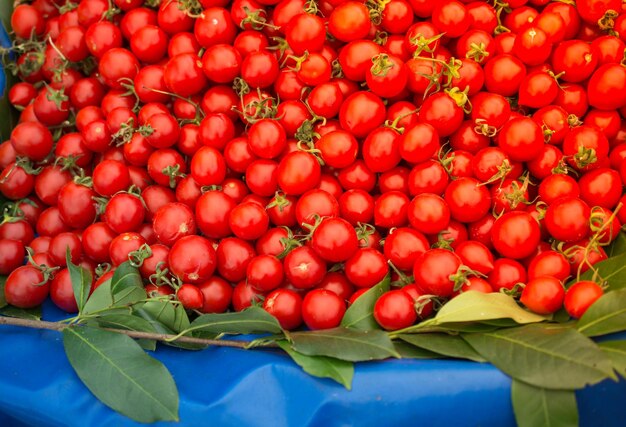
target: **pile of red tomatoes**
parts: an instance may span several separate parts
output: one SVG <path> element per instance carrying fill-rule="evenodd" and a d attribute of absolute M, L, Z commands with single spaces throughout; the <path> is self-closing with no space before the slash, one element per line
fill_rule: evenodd
<path fill-rule="evenodd" d="M 138 268 L 150 296 L 165 295 L 200 313 L 217 313 L 260 304 L 288 330 L 302 326 L 318 329 L 337 327 L 348 305 L 390 275 L 392 287 L 376 303 L 373 316 L 384 329 L 401 329 L 431 315 L 434 308 L 465 291 L 508 292 L 534 313 L 549 314 L 564 307 L 575 318 L 604 292 L 600 283 L 576 279 L 607 256 L 603 248 L 618 236 L 625 217 L 623 186 L 626 179 L 626 59 L 626 10 L 621 0 L 546 1 L 366 0 L 37 0 L 16 6 L 11 20 L 16 41 L 4 54 L 9 69 L 22 79 L 7 92 L 10 101 L 22 114 L 9 139 L 0 145 L 0 191 L 8 201 L 0 231 L 0 274 L 9 274 L 4 290 L 7 303 L 24 308 L 39 305 L 48 297 L 65 312 L 77 311 L 66 259 L 92 273 L 94 289 L 112 276 L 115 267 L 127 261 Z"/>

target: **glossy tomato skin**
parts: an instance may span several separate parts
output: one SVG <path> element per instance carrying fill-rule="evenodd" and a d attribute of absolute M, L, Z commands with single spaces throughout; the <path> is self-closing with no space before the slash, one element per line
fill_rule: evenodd
<path fill-rule="evenodd" d="M 590 78 L 587 89 L 589 98 L 590 105 L 601 110 L 612 110 L 620 108 L 626 105 L 626 69 L 622 66 L 618 64 L 605 64 L 598 68 Z"/>
<path fill-rule="evenodd" d="M 368 288 L 374 286 L 384 279 L 389 270 L 385 257 L 378 251 L 372 248 L 361 248 L 350 258 L 345 262 L 345 274 L 349 281 L 358 287 Z"/>
<path fill-rule="evenodd" d="M 564 303 L 565 309 L 571 317 L 578 319 L 588 310 L 590 306 L 602 296 L 604 292 L 602 287 L 596 283 L 591 281 L 579 281 L 568 288 L 565 294 Z"/>
<path fill-rule="evenodd" d="M 157 239 L 162 243 L 169 246 L 173 245 L 176 241 L 184 237 L 195 234 L 196 230 L 196 222 L 192 211 L 187 205 L 180 203 L 167 203 L 158 209 L 153 220 L 153 226 Z"/>
<path fill-rule="evenodd" d="M 339 113 L 339 118 L 342 128 L 350 132 L 357 138 L 364 138 L 372 131 L 382 124 L 385 119 L 386 113 L 385 107 L 381 99 L 377 96 L 370 92 L 364 92 L 360 91 L 350 95 L 344 102 Z"/>
<path fill-rule="evenodd" d="M 547 229 L 551 236 L 558 240 L 569 242 L 577 241 L 586 237 L 590 233 L 589 220 L 591 212 L 589 207 L 586 203 L 579 199 L 574 197 L 563 197 L 553 202 L 548 208 L 545 215 L 545 224 Z"/>
<path fill-rule="evenodd" d="M 50 297 L 57 307 L 68 313 L 74 313 L 78 312 L 78 308 L 74 294 L 69 270 L 65 268 L 56 273 L 54 278 L 51 283 L 50 288 Z"/>
<path fill-rule="evenodd" d="M 311 246 L 315 252 L 323 259 L 329 262 L 341 262 L 345 261 L 354 255 L 358 248 L 358 240 L 356 232 L 352 226 L 346 220 L 339 218 L 328 218 L 323 220 L 315 229 L 312 235 Z"/>
<path fill-rule="evenodd" d="M 561 282 L 556 278 L 548 276 L 542 276 L 529 281 L 524 288 L 520 299 L 522 303 L 532 311 L 538 314 L 547 315 L 555 312 L 562 307 L 565 295 L 565 291 Z"/>
<path fill-rule="evenodd" d="M 303 246 L 293 249 L 284 259 L 284 265 L 285 275 L 291 285 L 298 289 L 309 289 L 314 287 L 320 283 L 326 274 L 326 262 L 312 249 L 308 246 Z"/>
<path fill-rule="evenodd" d="M 531 280 L 541 276 L 552 276 L 563 282 L 570 276 L 570 265 L 567 258 L 559 252 L 552 250 L 548 250 L 535 256 L 530 263 L 528 269 L 528 278 Z"/>
<path fill-rule="evenodd" d="M 299 195 L 314 188 L 319 184 L 321 177 L 321 168 L 319 163 L 315 157 L 308 153 L 300 151 L 296 151 L 288 154 L 280 161 L 276 174 L 279 186 L 287 195 Z"/>
<path fill-rule="evenodd" d="M 384 330 L 398 330 L 412 325 L 417 319 L 417 314 L 415 310 L 413 298 L 409 294 L 403 290 L 393 290 L 383 294 L 375 303 L 373 315 L 376 321 Z"/>
<path fill-rule="evenodd" d="M 490 208 L 491 202 L 489 192 L 484 186 L 480 186 L 478 181 L 473 178 L 464 177 L 451 182 L 445 191 L 445 199 L 449 207 L 452 219 L 465 223 L 474 222 L 485 216 Z"/>
<path fill-rule="evenodd" d="M 444 230 L 448 225 L 450 221 L 450 210 L 446 202 L 442 197 L 428 193 L 425 193 L 415 196 L 408 206 L 408 218 L 412 227 L 418 231 L 425 234 L 436 234 Z"/>
<path fill-rule="evenodd" d="M 176 292 L 176 297 L 181 303 L 185 309 L 194 310 L 200 309 L 203 305 L 203 295 L 201 291 L 195 286 L 190 284 L 183 284 Z"/>
<path fill-rule="evenodd" d="M 423 253 L 416 261 L 413 271 L 416 284 L 430 294 L 445 297 L 451 296 L 454 290 L 454 283 L 449 276 L 456 274 L 461 264 L 461 260 L 455 253 L 442 249 L 432 249 Z"/>
<path fill-rule="evenodd" d="M 213 274 L 216 268 L 216 257 L 215 250 L 211 241 L 203 237 L 194 235 L 179 238 L 172 246 L 168 254 L 168 264 L 171 271 L 185 283 L 197 285 L 209 279 Z"/>
<path fill-rule="evenodd" d="M 22 265 L 23 263 L 26 252 L 23 242 L 17 240 L 7 239 L 0 239 L 0 274 L 7 275 Z"/>
<path fill-rule="evenodd" d="M 244 240 L 252 241 L 261 237 L 267 230 L 269 226 L 269 217 L 263 206 L 253 202 L 245 202 L 231 209 L 228 220 L 230 228 L 234 235 Z"/>
<path fill-rule="evenodd" d="M 494 268 L 494 257 L 493 255 L 487 246 L 480 242 L 472 239 L 459 243 L 455 250 L 455 252 L 466 266 L 473 270 L 485 275 L 488 275 Z"/>
<path fill-rule="evenodd" d="M 58 201 L 57 205 L 61 216 L 64 222 L 73 227 L 80 228 L 85 228 L 95 220 L 96 216 L 96 210 L 93 198 L 96 196 L 94 191 L 90 188 L 73 182 L 69 182 L 62 187 L 58 194 Z"/>
<path fill-rule="evenodd" d="M 302 305 L 302 317 L 305 324 L 312 330 L 329 329 L 338 326 L 346 310 L 345 302 L 333 292 L 325 289 L 314 289 L 305 295 Z"/>
<path fill-rule="evenodd" d="M 292 290 L 280 288 L 273 291 L 267 296 L 263 303 L 263 308 L 278 320 L 282 328 L 286 330 L 291 330 L 296 328 L 302 324 L 302 307 L 303 303 L 302 298 L 298 293 Z"/>
<path fill-rule="evenodd" d="M 213 276 L 207 281 L 199 285 L 198 288 L 202 294 L 203 300 L 202 306 L 199 310 L 203 313 L 222 313 L 227 310 L 231 303 L 233 292 L 233 288 L 229 283 L 217 276 Z"/>
<path fill-rule="evenodd" d="M 428 241 L 424 235 L 414 229 L 413 228 L 398 228 L 389 234 L 385 241 L 384 250 L 385 257 L 397 268 L 404 271 L 410 271 L 421 254 L 425 252 L 429 249 L 429 245 Z"/>
<path fill-rule="evenodd" d="M 535 123 L 532 119 L 524 117 L 512 119 L 505 124 L 498 135 L 498 145 L 511 160 L 522 162 L 532 160 L 540 154 L 544 144 L 544 138 L 540 126 Z"/>
<path fill-rule="evenodd" d="M 541 238 L 541 231 L 538 223 L 530 214 L 525 212 L 513 211 L 504 214 L 499 218 L 495 222 L 491 232 L 492 236 L 492 242 L 496 250 L 504 257 L 515 259 L 521 259 L 531 255 L 539 243 Z"/>
<path fill-rule="evenodd" d="M 50 282 L 44 280 L 44 276 L 40 270 L 30 265 L 26 265 L 17 268 L 9 274 L 5 283 L 4 292 L 5 299 L 9 304 L 19 308 L 32 308 L 41 305 L 48 296 L 50 288 Z"/>

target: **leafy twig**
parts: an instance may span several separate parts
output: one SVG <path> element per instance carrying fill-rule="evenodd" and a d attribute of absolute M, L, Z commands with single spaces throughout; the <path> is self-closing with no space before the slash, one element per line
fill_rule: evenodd
<path fill-rule="evenodd" d="M 248 348 L 250 343 L 246 341 L 224 340 L 207 339 L 167 334 L 162 334 L 125 330 L 106 328 L 101 328 L 109 331 L 119 333 L 137 339 L 149 339 L 158 341 L 169 342 L 175 341 L 176 342 L 214 346 L 229 347 L 244 349 Z M 0 316 L 0 325 L 6 325 L 48 330 L 61 331 L 71 326 L 64 323 L 42 321 L 38 321 L 25 319 L 6 317 Z M 266 346 L 273 346 L 273 344 L 269 344 Z"/>

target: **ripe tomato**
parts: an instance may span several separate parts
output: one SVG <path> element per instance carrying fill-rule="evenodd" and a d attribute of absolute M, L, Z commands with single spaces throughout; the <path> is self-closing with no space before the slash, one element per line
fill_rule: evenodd
<path fill-rule="evenodd" d="M 605 64 L 600 67 L 594 72 L 589 81 L 587 88 L 587 93 L 589 97 L 589 104 L 594 107 L 603 110 L 611 110 L 618 109 L 626 105 L 626 68 L 618 64 Z"/>
<path fill-rule="evenodd" d="M 345 100 L 339 113 L 339 118 L 341 125 L 344 130 L 348 131 L 358 138 L 364 138 L 371 132 L 378 127 L 384 122 L 386 114 L 385 106 L 380 98 L 374 94 L 370 92 L 359 91 L 348 96 Z"/>
<path fill-rule="evenodd" d="M 556 278 L 548 276 L 542 276 L 528 281 L 524 288 L 520 299 L 522 303 L 532 311 L 538 314 L 547 315 L 555 312 L 562 307 L 565 295 L 565 291 L 561 282 Z"/>
<path fill-rule="evenodd" d="M 74 313 L 78 312 L 78 308 L 73 289 L 69 269 L 64 268 L 56 273 L 54 278 L 51 282 L 50 289 L 50 296 L 55 305 L 67 313 Z"/>
<path fill-rule="evenodd" d="M 293 249 L 284 259 L 284 265 L 285 275 L 292 286 L 298 289 L 309 289 L 314 287 L 320 283 L 326 274 L 326 263 L 310 246 L 303 246 Z"/>
<path fill-rule="evenodd" d="M 341 262 L 345 261 L 351 257 L 357 252 L 358 246 L 358 240 L 356 232 L 352 226 L 344 219 L 336 218 L 324 218 L 317 226 L 312 233 L 311 242 L 311 246 L 316 253 L 323 259 L 330 262 Z"/>
<path fill-rule="evenodd" d="M 450 210 L 451 216 L 454 219 L 461 222 L 467 223 L 476 221 L 485 216 L 489 210 L 491 205 L 489 191 L 475 179 L 464 177 L 451 182 L 447 188 L 444 196 Z"/>
<path fill-rule="evenodd" d="M 365 38 L 368 34 L 370 30 L 371 24 L 369 11 L 364 4 L 354 1 L 347 1 L 339 4 L 334 8 L 328 19 L 328 31 L 335 38 L 344 42 L 348 42 Z"/>
<path fill-rule="evenodd" d="M 455 275 L 462 264 L 460 259 L 455 253 L 442 249 L 430 249 L 423 253 L 417 260 L 414 266 L 413 271 L 416 284 L 430 294 L 445 297 L 451 296 L 454 291 L 455 283 L 451 276 Z"/>
<path fill-rule="evenodd" d="M 429 249 L 428 240 L 419 232 L 411 228 L 399 228 L 390 233 L 385 241 L 384 249 L 384 253 L 388 260 L 397 268 L 404 271 L 408 271 L 412 269 L 418 257 Z"/>
<path fill-rule="evenodd" d="M 593 281 L 579 281 L 568 288 L 565 294 L 564 303 L 565 309 L 571 317 L 578 319 L 587 311 L 590 306 L 602 296 L 604 292 L 602 287 Z"/>
<path fill-rule="evenodd" d="M 267 230 L 269 226 L 269 218 L 263 206 L 253 202 L 245 202 L 231 209 L 229 216 L 229 225 L 234 235 L 244 240 L 255 240 L 262 236 Z"/>
<path fill-rule="evenodd" d="M 375 303 L 373 314 L 376 321 L 384 330 L 397 330 L 411 326 L 417 320 L 417 314 L 415 310 L 413 298 L 406 292 L 401 290 L 392 290 L 383 294 Z"/>
<path fill-rule="evenodd" d="M 23 265 L 25 255 L 26 255 L 25 247 L 23 242 L 17 240 L 7 239 L 0 239 L 0 274 L 4 275 L 8 275 L 14 270 Z M 31 242 L 31 249 L 33 246 L 33 242 Z"/>
<path fill-rule="evenodd" d="M 376 200 L 374 208 L 374 222 L 377 227 L 388 228 L 404 226 L 408 223 L 408 218 L 409 198 L 403 193 L 399 191 L 389 191 L 384 193 Z"/>
<path fill-rule="evenodd" d="M 44 275 L 41 270 L 31 265 L 25 265 L 19 267 L 11 272 L 6 280 L 4 288 L 4 295 L 7 303 L 19 308 L 33 308 L 42 304 L 48 296 L 50 288 L 50 284 L 49 277 Z"/>
<path fill-rule="evenodd" d="M 527 212 L 513 211 L 504 214 L 495 221 L 491 232 L 492 238 L 492 242 L 496 250 L 504 257 L 515 259 L 522 259 L 532 254 L 541 240 L 541 233 L 539 223 Z"/>
<path fill-rule="evenodd" d="M 300 195 L 314 188 L 319 184 L 321 177 L 321 168 L 319 163 L 313 155 L 302 151 L 295 151 L 288 154 L 282 158 L 276 171 L 278 183 L 281 189 L 288 195 Z"/>
<path fill-rule="evenodd" d="M 302 298 L 296 291 L 281 288 L 273 291 L 267 296 L 263 303 L 263 308 L 278 320 L 282 328 L 286 330 L 291 330 L 296 328 L 302 324 L 302 309 L 303 303 Z"/>
<path fill-rule="evenodd" d="M 172 246 L 168 255 L 168 264 L 171 271 L 175 275 L 185 283 L 199 284 L 209 279 L 215 270 L 216 266 L 216 255 L 211 241 L 200 236 L 190 235 L 178 239 Z"/>
<path fill-rule="evenodd" d="M 230 305 L 233 293 L 233 287 L 224 280 L 216 276 L 213 276 L 207 281 L 199 285 L 198 288 L 202 294 L 203 299 L 203 303 L 199 310 L 203 313 L 222 313 L 226 311 Z"/>
<path fill-rule="evenodd" d="M 203 307 L 203 295 L 199 288 L 193 285 L 189 284 L 183 284 L 176 292 L 176 297 L 182 304 L 185 309 L 193 310 L 191 309 L 197 310 Z"/>
<path fill-rule="evenodd" d="M 475 271 L 482 274 L 487 275 L 494 269 L 494 257 L 493 255 L 487 246 L 478 241 L 470 240 L 459 243 L 455 249 L 455 252 L 459 257 L 464 265 Z"/>
<path fill-rule="evenodd" d="M 524 117 L 510 119 L 502 128 L 498 136 L 498 146 L 511 160 L 521 162 L 531 160 L 539 156 L 544 144 L 544 137 L 540 126 L 535 123 L 531 118 Z"/>
<path fill-rule="evenodd" d="M 388 266 L 384 256 L 377 250 L 370 248 L 362 248 L 357 250 L 355 254 L 347 260 L 344 267 L 346 276 L 351 283 L 358 287 L 370 288 L 384 279 L 388 272 Z"/>
<path fill-rule="evenodd" d="M 337 327 L 340 323 L 346 310 L 345 302 L 333 292 L 325 289 L 314 289 L 306 294 L 302 303 L 302 317 L 307 327 L 312 330 L 327 329 Z"/>
<path fill-rule="evenodd" d="M 589 221 L 591 212 L 589 207 L 586 203 L 579 199 L 574 197 L 562 197 L 553 202 L 546 211 L 544 223 L 551 236 L 560 241 L 571 242 L 583 239 L 587 236 L 590 230 L 589 225 Z"/>

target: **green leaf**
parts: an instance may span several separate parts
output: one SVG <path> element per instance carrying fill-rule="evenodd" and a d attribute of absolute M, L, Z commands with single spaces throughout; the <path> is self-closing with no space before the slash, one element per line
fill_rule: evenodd
<path fill-rule="evenodd" d="M 608 341 L 602 342 L 598 344 L 601 350 L 608 356 L 612 363 L 614 368 L 622 377 L 626 379 L 626 340 L 618 340 L 616 341 Z"/>
<path fill-rule="evenodd" d="M 39 307 L 28 309 L 24 309 L 12 306 L 6 306 L 0 309 L 0 315 L 9 317 L 20 318 L 30 320 L 41 320 L 42 314 L 41 307 Z"/>
<path fill-rule="evenodd" d="M 381 329 L 373 316 L 373 311 L 375 303 L 381 295 L 389 290 L 390 284 L 390 277 L 388 274 L 381 282 L 374 286 L 362 295 L 347 309 L 340 325 L 345 328 L 352 328 L 364 330 L 370 330 Z"/>
<path fill-rule="evenodd" d="M 570 322 L 571 318 L 564 307 L 560 309 L 552 315 L 552 321 L 554 322 L 563 323 Z"/>
<path fill-rule="evenodd" d="M 598 336 L 620 331 L 626 330 L 626 288 L 621 290 L 608 292 L 602 296 L 594 303 L 590 306 L 580 319 L 577 327 L 579 331 L 588 336 Z"/>
<path fill-rule="evenodd" d="M 82 314 L 92 314 L 108 308 L 113 306 L 113 297 L 111 291 L 111 280 L 107 280 L 99 286 L 94 291 L 88 299 L 83 308 Z"/>
<path fill-rule="evenodd" d="M 283 340 L 277 342 L 280 348 L 284 350 L 293 360 L 297 364 L 306 372 L 311 375 L 322 378 L 329 378 L 344 386 L 346 389 L 350 390 L 354 373 L 354 367 L 353 363 L 325 356 L 311 356 L 305 355 L 293 350 L 287 341 Z"/>
<path fill-rule="evenodd" d="M 438 359 L 445 358 L 445 356 L 425 350 L 421 348 L 411 345 L 403 341 L 394 341 L 394 345 L 395 349 L 398 353 L 402 359 Z"/>
<path fill-rule="evenodd" d="M 428 333 L 424 334 L 409 334 L 399 335 L 399 338 L 412 345 L 435 353 L 454 358 L 466 359 L 478 362 L 485 362 L 485 359 L 481 356 L 465 341 L 458 335 L 453 335 L 441 333 Z"/>
<path fill-rule="evenodd" d="M 13 9 L 13 0 L 0 0 L 0 19 L 4 25 L 6 30 L 10 31 L 11 27 L 10 26 L 11 16 Z"/>
<path fill-rule="evenodd" d="M 535 386 L 553 389 L 578 389 L 590 384 L 594 384 L 614 375 L 610 362 L 593 341 L 571 328 L 551 328 L 540 325 L 527 325 L 519 327 L 476 334 L 463 334 L 463 338 L 483 357 L 509 376 Z"/>
<path fill-rule="evenodd" d="M 277 334 L 282 332 L 280 325 L 274 317 L 261 308 L 253 306 L 241 312 L 237 312 L 218 314 L 204 314 L 195 319 L 192 323 L 188 331 L 201 331 L 205 333 L 247 334 L 268 332 Z"/>
<path fill-rule="evenodd" d="M 80 313 L 83 309 L 88 298 L 92 282 L 92 277 L 90 272 L 86 269 L 71 262 L 71 257 L 69 248 L 68 247 L 66 257 L 67 267 L 69 272 L 75 299 Z"/>
<path fill-rule="evenodd" d="M 446 303 L 438 312 L 435 318 L 426 321 L 401 331 L 405 333 L 415 332 L 426 327 L 434 326 L 451 323 L 488 321 L 498 319 L 511 319 L 519 324 L 523 324 L 540 322 L 546 320 L 545 317 L 540 316 L 525 310 L 519 306 L 512 297 L 502 293 L 491 293 L 487 294 L 475 291 L 469 291 L 461 294 Z"/>
<path fill-rule="evenodd" d="M 7 276 L 0 276 L 0 309 L 8 305 L 6 301 L 4 290 L 5 285 L 7 278 Z"/>
<path fill-rule="evenodd" d="M 609 258 L 621 255 L 626 253 L 626 233 L 620 232 L 616 238 L 609 246 L 604 249 L 606 253 Z"/>
<path fill-rule="evenodd" d="M 576 399 L 574 391 L 561 390 L 551 390 L 532 386 L 519 381 L 513 380 L 512 384 L 511 395 L 515 416 L 518 427 L 534 427 L 538 426 L 561 427 L 578 427 L 578 412 Z"/>
<path fill-rule="evenodd" d="M 296 351 L 311 356 L 328 356 L 351 362 L 383 359 L 400 356 L 395 349 L 387 333 L 377 330 L 366 331 L 343 328 L 336 328 L 324 330 L 288 333 L 288 337 L 292 344 L 292 348 Z"/>
<path fill-rule="evenodd" d="M 137 268 L 131 266 L 129 262 L 124 262 L 116 268 L 111 281 L 111 289 L 113 296 L 114 304 L 117 305 L 131 304 L 147 298 L 147 297 L 140 274 Z"/>
<path fill-rule="evenodd" d="M 148 301 L 133 311 L 140 317 L 150 322 L 158 333 L 171 334 L 177 334 L 189 328 L 190 324 L 189 319 L 185 310 L 181 304 L 174 303 L 169 300 L 159 300 L 155 299 L 154 301 Z"/>
<path fill-rule="evenodd" d="M 86 327 L 71 327 L 63 330 L 63 343 L 67 357 L 79 377 L 91 392 L 102 402 L 116 411 L 138 422 L 149 423 L 160 421 L 178 421 L 179 396 L 174 380 L 163 364 L 145 353 L 136 342 L 129 337 L 122 334 Z"/>
<path fill-rule="evenodd" d="M 157 343 L 155 340 L 147 339 L 136 339 L 135 341 L 143 350 L 155 352 L 156 351 Z"/>
<path fill-rule="evenodd" d="M 428 326 L 430 325 L 423 326 L 426 322 L 430 322 L 430 319 L 426 321 L 414 326 L 401 331 L 401 333 L 425 333 L 442 332 L 446 333 L 455 332 L 465 332 L 469 333 L 474 332 L 486 332 L 499 329 L 498 326 L 485 323 L 469 322 L 454 322 L 433 326 Z M 395 331 L 393 335 L 397 334 Z"/>
<path fill-rule="evenodd" d="M 610 290 L 617 290 L 626 288 L 626 253 L 623 253 L 617 256 L 614 256 L 598 263 L 594 264 L 594 269 L 597 270 L 599 276 L 607 283 Z M 580 280 L 594 280 L 594 273 L 593 268 L 580 275 Z M 577 280 L 573 279 L 566 285 L 568 287 L 575 283 Z"/>
<path fill-rule="evenodd" d="M 90 321 L 89 325 L 93 324 L 104 328 L 108 328 L 126 330 L 155 333 L 155 329 L 152 323 L 140 317 L 129 314 L 128 309 L 121 309 L 125 311 L 118 309 L 114 309 L 105 312 L 97 318 Z M 156 341 L 152 339 L 136 339 L 135 341 L 145 350 L 152 351 L 156 351 Z"/>
<path fill-rule="evenodd" d="M 156 331 L 152 323 L 140 317 L 126 313 L 126 314 L 112 312 L 111 314 L 105 314 L 97 318 L 96 321 L 101 327 L 137 331 L 155 333 Z"/>
<path fill-rule="evenodd" d="M 176 335 L 183 331 L 188 329 L 190 324 L 187 314 L 182 305 L 173 303 L 167 300 L 153 300 L 133 307 L 133 314 L 149 322 L 158 334 Z M 191 343 L 185 343 L 174 341 L 172 342 L 164 342 L 165 345 L 191 350 L 200 350 L 206 348 L 208 345 Z"/>

